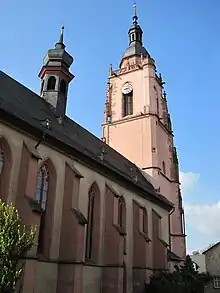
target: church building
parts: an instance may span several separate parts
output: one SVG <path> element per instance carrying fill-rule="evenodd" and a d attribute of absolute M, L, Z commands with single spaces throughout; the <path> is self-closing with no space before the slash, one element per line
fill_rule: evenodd
<path fill-rule="evenodd" d="M 114 70 L 110 67 L 105 106 L 102 139 L 96 137 L 65 114 L 69 87 L 74 74 L 69 71 L 74 59 L 65 49 L 63 27 L 59 40 L 53 49 L 49 49 L 45 57 L 39 75 L 41 83 L 39 96 L 0 70 L 0 198 L 4 201 L 15 205 L 25 226 L 37 225 L 36 245 L 22 261 L 24 272 L 18 286 L 18 292 L 23 293 L 133 293 L 142 292 L 151 275 L 159 271 L 171 269 L 176 264 L 181 263 L 185 256 L 185 225 L 180 188 L 177 152 L 174 146 L 172 129 L 162 77 L 157 75 L 155 62 L 143 45 L 142 30 L 138 23 L 138 18 L 134 7 L 133 23 L 129 31 L 129 46 L 122 57 L 119 70 Z"/>

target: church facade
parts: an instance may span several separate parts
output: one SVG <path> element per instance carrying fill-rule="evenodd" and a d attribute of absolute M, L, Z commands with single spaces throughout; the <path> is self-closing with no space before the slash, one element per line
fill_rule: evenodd
<path fill-rule="evenodd" d="M 182 260 L 185 252 L 178 174 L 178 163 L 172 137 L 171 124 L 164 95 L 160 95 L 162 88 L 162 80 L 156 75 L 154 62 L 142 45 L 142 32 L 135 12 L 133 25 L 129 33 L 131 40 L 120 67 L 119 71 L 110 70 L 105 108 L 105 122 L 103 126 L 103 139 L 99 139 L 65 115 L 69 84 L 75 76 L 69 71 L 74 58 L 66 51 L 63 39 L 63 29 L 55 48 L 47 51 L 39 76 L 41 80 L 40 96 L 34 93 L 0 70 L 0 196 L 3 201 L 15 204 L 25 225 L 37 225 L 36 245 L 22 261 L 24 272 L 18 287 L 19 292 L 27 293 L 118 292 L 141 292 L 152 274 L 159 270 L 167 270 L 169 266 Z M 156 106 L 154 96 L 150 94 L 153 79 L 158 94 L 159 114 L 148 115 Z M 132 132 L 130 143 L 123 134 L 126 122 Z M 161 170 L 159 158 L 163 159 L 167 171 Z M 144 154 L 138 141 L 142 141 L 148 153 Z M 145 130 L 140 134 L 140 122 Z M 158 120 L 158 130 L 154 126 Z M 121 74 L 120 84 L 117 77 Z M 142 119 L 136 119 L 140 113 Z M 136 88 L 140 92 L 136 96 Z M 113 130 L 114 122 L 116 131 Z M 121 145 L 117 144 L 121 139 Z"/>

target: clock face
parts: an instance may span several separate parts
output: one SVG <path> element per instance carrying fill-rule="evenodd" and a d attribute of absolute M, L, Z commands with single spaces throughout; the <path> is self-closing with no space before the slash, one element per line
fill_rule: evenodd
<path fill-rule="evenodd" d="M 122 88 L 122 92 L 123 94 L 127 94 L 131 93 L 133 89 L 132 84 L 127 82 L 127 83 L 124 84 Z"/>

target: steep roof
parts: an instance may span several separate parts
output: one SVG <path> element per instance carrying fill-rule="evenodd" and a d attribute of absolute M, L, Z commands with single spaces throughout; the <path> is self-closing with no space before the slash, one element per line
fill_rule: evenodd
<path fill-rule="evenodd" d="M 36 136 L 45 133 L 44 141 L 52 145 L 59 144 L 59 149 L 68 153 L 74 157 L 80 156 L 83 160 L 87 158 L 98 166 L 103 169 L 105 173 L 110 172 L 119 179 L 120 178 L 136 187 L 150 200 L 155 201 L 162 205 L 169 210 L 174 206 L 163 196 L 156 192 L 152 184 L 148 181 L 134 164 L 109 146 L 105 144 L 98 138 L 65 115 L 62 125 L 55 116 L 47 102 L 39 96 L 1 71 L 0 72 L 0 119 L 5 120 L 17 127 L 22 128 Z M 44 123 L 46 119 L 50 119 L 51 125 L 50 129 L 46 128 Z"/>

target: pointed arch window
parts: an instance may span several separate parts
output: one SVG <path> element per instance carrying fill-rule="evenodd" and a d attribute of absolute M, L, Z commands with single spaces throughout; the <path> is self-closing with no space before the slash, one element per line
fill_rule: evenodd
<path fill-rule="evenodd" d="M 54 76 L 50 76 L 47 83 L 47 90 L 54 90 L 55 88 L 56 82 L 56 78 Z"/>
<path fill-rule="evenodd" d="M 120 230 L 125 230 L 126 226 L 126 206 L 125 201 L 123 196 L 114 195 L 114 206 L 113 219 L 113 223 L 116 228 L 120 228 Z"/>
<path fill-rule="evenodd" d="M 157 109 L 156 109 L 158 117 L 159 115 L 159 100 L 157 92 L 156 95 L 156 105 Z"/>
<path fill-rule="evenodd" d="M 35 198 L 41 207 L 42 207 L 40 224 L 38 238 L 38 243 L 37 252 L 45 257 L 49 257 L 50 253 L 51 244 L 52 238 L 54 209 L 55 205 L 56 194 L 57 182 L 57 175 L 56 170 L 52 162 L 48 159 L 40 166 L 37 176 L 37 184 L 35 192 Z"/>
<path fill-rule="evenodd" d="M 5 158 L 3 149 L 0 144 L 0 177 L 3 173 Z"/>
<path fill-rule="evenodd" d="M 94 262 L 98 262 L 99 257 L 100 235 L 100 191 L 98 186 L 95 181 L 90 188 L 88 194 L 88 207 L 87 222 L 86 241 L 85 254 L 85 258 L 87 261 L 91 260 Z"/>
<path fill-rule="evenodd" d="M 60 91 L 64 96 L 66 94 L 66 90 L 67 86 L 65 80 L 61 80 L 60 87 Z"/>
<path fill-rule="evenodd" d="M 148 215 L 146 209 L 147 208 L 141 207 L 140 206 L 139 221 L 139 226 L 140 232 L 145 233 L 143 234 L 148 235 Z"/>
<path fill-rule="evenodd" d="M 123 94 L 123 115 L 124 117 L 130 115 L 134 114 L 133 113 L 133 91 L 132 91 L 128 94 Z"/>
<path fill-rule="evenodd" d="M 86 248 L 86 256 L 85 254 L 86 259 L 91 259 L 92 255 L 93 236 L 93 231 L 94 213 L 95 199 L 95 195 L 92 189 L 92 187 L 89 191 L 89 195 L 88 212 L 88 216 L 87 231 Z"/>
<path fill-rule="evenodd" d="M 118 225 L 121 227 L 123 227 L 123 219 L 124 207 L 124 203 L 122 198 L 120 197 L 118 201 Z"/>
<path fill-rule="evenodd" d="M 46 208 L 47 197 L 48 199 L 49 185 L 49 173 L 47 168 L 45 164 L 43 165 L 42 165 L 38 173 L 37 182 L 36 193 L 36 197 L 37 203 L 38 201 L 40 205 L 44 212 Z"/>

